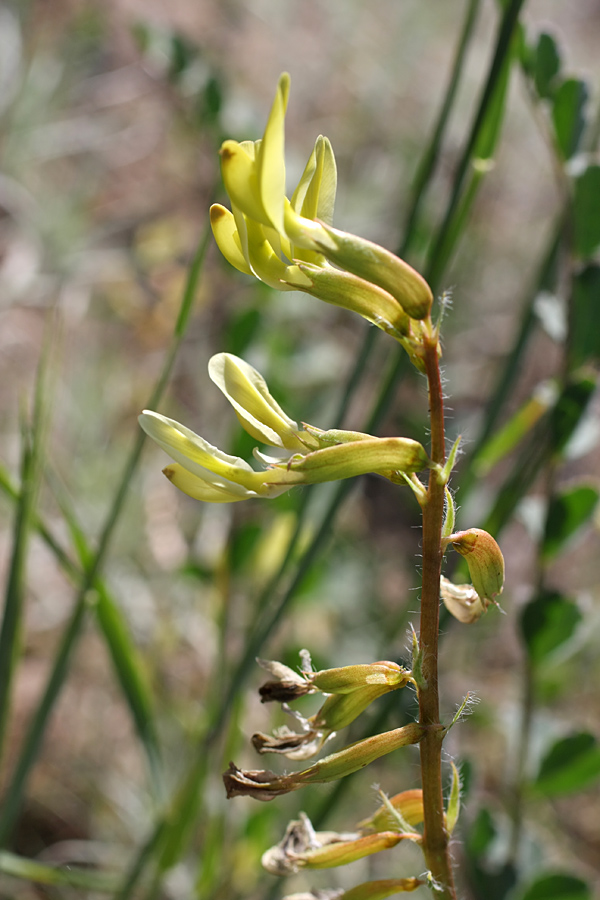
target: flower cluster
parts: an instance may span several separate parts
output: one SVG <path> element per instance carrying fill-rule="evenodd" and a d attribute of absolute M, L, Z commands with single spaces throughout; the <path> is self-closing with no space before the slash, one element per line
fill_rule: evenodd
<path fill-rule="evenodd" d="M 358 314 L 393 337 L 406 349 L 414 366 L 428 374 L 431 392 L 431 364 L 440 353 L 438 327 L 431 322 L 432 292 L 417 271 L 384 248 L 332 226 L 337 179 L 335 160 L 329 140 L 319 135 L 292 198 L 285 195 L 284 127 L 290 76 L 282 75 L 261 141 L 224 141 L 221 150 L 222 173 L 232 210 L 216 203 L 211 209 L 211 226 L 220 251 L 234 267 L 280 291 L 299 290 Z M 394 483 L 409 483 L 423 508 L 432 500 L 431 484 L 446 495 L 447 513 L 441 534 L 441 551 L 452 547 L 465 557 L 473 584 L 455 585 L 442 577 L 439 593 L 450 612 L 463 623 L 475 622 L 502 591 L 505 564 L 496 540 L 480 529 L 454 532 L 454 505 L 447 485 L 458 448 L 458 440 L 446 460 L 442 451 L 434 463 L 419 442 L 403 437 L 380 438 L 364 433 L 333 429 L 326 431 L 291 418 L 276 402 L 262 376 L 243 359 L 221 352 L 209 361 L 209 376 L 226 397 L 244 429 L 259 444 L 253 452 L 260 469 L 221 451 L 178 422 L 146 409 L 140 417 L 140 425 L 174 461 L 163 471 L 176 487 L 197 500 L 220 503 L 276 496 L 294 486 L 338 480 L 374 472 Z M 305 650 L 298 672 L 279 662 L 258 660 L 271 677 L 259 690 L 263 702 L 279 701 L 296 728 L 280 727 L 273 734 L 255 733 L 251 740 L 258 754 L 274 753 L 298 762 L 313 758 L 337 732 L 350 724 L 378 697 L 413 683 L 419 693 L 429 687 L 423 675 L 423 653 L 414 635 L 412 672 L 389 660 L 314 671 Z M 348 833 L 316 832 L 304 812 L 288 826 L 282 841 L 263 855 L 263 866 L 276 875 L 288 875 L 301 869 L 339 866 L 392 847 L 407 839 L 423 846 L 428 865 L 427 841 L 417 828 L 423 820 L 423 793 L 414 789 L 383 800 L 383 806 Z M 232 762 L 223 776 L 227 797 L 248 796 L 265 802 L 308 785 L 335 781 L 400 748 L 424 741 L 424 747 L 441 740 L 447 729 L 442 725 L 413 723 L 352 743 L 296 772 L 279 774 L 269 770 L 241 770 Z M 292 895 L 286 900 L 381 900 L 393 894 L 413 891 L 426 881 L 416 877 L 365 882 L 351 889 Z M 438 845 L 454 829 L 460 805 L 459 775 L 453 765 L 453 782 L 446 810 L 438 809 Z M 289 705 L 306 694 L 322 694 L 322 703 L 315 714 L 305 717 Z M 431 469 L 429 491 L 415 473 Z M 437 574 L 428 595 L 436 602 Z"/>
<path fill-rule="evenodd" d="M 231 203 L 231 211 L 219 204 L 211 206 L 211 223 L 216 241 L 225 258 L 237 269 L 279 290 L 300 290 L 327 302 L 354 311 L 402 343 L 417 366 L 421 367 L 419 351 L 423 336 L 423 320 L 429 318 L 433 297 L 427 282 L 408 264 L 384 248 L 357 236 L 333 228 L 332 222 L 337 180 L 334 154 L 327 138 L 318 137 L 301 178 L 290 199 L 285 196 L 284 123 L 290 84 L 289 76 L 285 73 L 280 79 L 263 138 L 255 142 L 226 140 L 220 149 L 223 180 Z"/>
<path fill-rule="evenodd" d="M 286 711 L 292 715 L 301 731 L 293 731 L 287 727 L 280 728 L 272 735 L 257 733 L 252 736 L 252 743 L 260 754 L 275 752 L 293 760 L 306 760 L 319 752 L 330 737 L 353 721 L 378 697 L 414 682 L 411 673 L 394 662 L 384 661 L 371 664 L 360 664 L 314 672 L 308 671 L 298 673 L 279 662 L 259 660 L 260 664 L 277 680 L 268 682 L 259 689 L 263 703 L 278 699 Z M 318 712 L 307 718 L 296 711 L 291 710 L 288 704 L 302 695 L 319 692 L 328 695 Z"/>
<path fill-rule="evenodd" d="M 411 672 L 391 660 L 347 666 L 312 672 L 307 651 L 302 651 L 302 669 L 299 673 L 279 662 L 258 660 L 273 678 L 260 688 L 262 702 L 279 701 L 286 712 L 291 714 L 300 727 L 300 731 L 293 731 L 287 727 L 278 729 L 274 735 L 255 733 L 251 741 L 259 754 L 276 753 L 293 760 L 304 760 L 317 754 L 329 738 L 352 722 L 378 697 L 414 682 Z M 307 784 L 328 782 L 352 773 L 389 752 L 420 740 L 424 731 L 420 725 L 409 725 L 360 741 L 322 759 L 300 772 L 279 776 L 268 770 L 242 771 L 233 762 L 223 776 L 228 796 L 249 795 L 261 800 L 272 800 L 275 796 L 297 790 Z M 302 696 L 320 692 L 327 697 L 318 712 L 307 718 L 289 708 L 289 703 Z"/>
<path fill-rule="evenodd" d="M 318 483 L 374 473 L 398 483 L 429 465 L 429 459 L 421 444 L 408 438 L 378 438 L 367 434 L 338 430 L 324 431 L 309 425 L 301 426 L 286 415 L 270 393 L 262 376 L 251 366 L 236 356 L 220 352 L 209 361 L 209 375 L 231 403 L 244 429 L 255 439 L 276 449 L 279 455 L 269 457 L 256 448 L 254 454 L 264 468 L 259 472 L 240 458 L 226 454 L 180 423 L 147 409 L 139 417 L 140 426 L 175 461 L 162 471 L 175 486 L 193 498 L 210 502 L 233 502 L 255 497 L 274 497 L 296 485 Z"/>

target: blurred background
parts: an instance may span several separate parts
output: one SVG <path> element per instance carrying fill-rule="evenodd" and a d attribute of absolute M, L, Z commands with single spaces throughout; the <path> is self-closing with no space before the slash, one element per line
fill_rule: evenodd
<path fill-rule="evenodd" d="M 94 548 L 137 433 L 137 415 L 147 404 L 169 349 L 191 262 L 206 232 L 208 205 L 224 201 L 217 159 L 223 138 L 260 138 L 281 71 L 293 78 L 286 131 L 289 184 L 296 183 L 318 133 L 331 138 L 339 169 L 335 224 L 396 250 L 402 242 L 412 183 L 447 88 L 467 3 L 447 1 L 269 0 L 20 0 L 0 4 L 0 434 L 7 477 L 19 482 L 23 411 L 30 408 L 41 351 L 52 334 L 46 396 L 47 421 L 38 509 L 53 536 L 72 554 L 75 519 Z M 270 608 L 269 581 L 278 570 L 303 503 L 307 509 L 292 558 L 301 559 L 333 491 L 293 492 L 273 502 L 219 507 L 195 503 L 173 489 L 160 472 L 167 460 L 155 446 L 145 447 L 103 565 L 104 583 L 122 618 L 130 656 L 150 706 L 135 718 L 88 596 L 86 615 L 6 844 L 11 853 L 47 863 L 80 863 L 90 870 L 125 873 L 197 759 L 200 745 L 211 765 L 186 788 L 194 798 L 185 835 L 152 881 L 146 870 L 130 896 L 256 898 L 357 882 L 386 874 L 420 874 L 421 858 L 409 848 L 334 873 L 301 874 L 284 888 L 260 871 L 260 856 L 302 807 L 342 832 L 374 810 L 374 782 L 390 793 L 417 786 L 417 755 L 389 758 L 355 777 L 338 797 L 328 788 L 263 805 L 246 799 L 224 803 L 219 775 L 231 756 L 249 768 L 260 767 L 248 738 L 285 720 L 258 703 L 259 667 L 231 682 L 258 614 Z M 478 441 L 488 399 L 514 345 L 524 304 L 533 289 L 565 197 L 544 109 L 534 103 L 517 65 L 511 76 L 501 139 L 437 289 L 453 292 L 443 341 L 451 439 L 462 433 L 467 453 Z M 187 328 L 160 409 L 227 451 L 246 456 L 253 445 L 206 374 L 210 356 L 223 350 L 241 355 L 260 370 L 290 416 L 326 428 L 332 426 L 368 330 L 364 322 L 302 294 L 278 294 L 230 269 L 209 238 Z M 406 490 L 366 477 L 358 482 L 327 526 L 321 552 L 270 631 L 258 654 L 296 665 L 298 650 L 308 647 L 318 668 L 387 658 L 407 661 L 407 628 L 418 606 L 418 509 Z M 446 621 L 442 646 L 442 701 L 446 719 L 470 690 L 480 701 L 448 742 L 448 752 L 465 762 L 467 826 L 486 810 L 475 837 L 490 833 L 482 870 L 495 871 L 507 854 L 510 794 L 523 719 L 524 655 L 517 614 L 535 593 L 540 570 L 534 529 L 536 484 L 532 496 L 512 516 L 500 539 L 508 565 L 503 617 L 493 610 L 473 629 Z M 574 631 L 541 679 L 527 765 L 534 771 L 550 737 L 598 731 L 598 521 L 593 519 L 548 574 L 551 588 L 574 599 L 587 627 Z M 31 533 L 18 660 L 15 667 L 1 778 L 8 790 L 74 608 L 74 582 L 46 541 Z M 600 887 L 600 796 L 594 763 L 591 777 L 566 798 L 527 795 L 522 863 L 527 874 L 549 861 Z M 500 13 L 492 1 L 480 3 L 442 150 L 411 242 L 410 261 L 424 267 L 432 234 L 443 213 L 493 53 Z M 527 35 L 549 32 L 561 47 L 563 71 L 586 82 L 597 103 L 600 5 L 596 0 L 528 0 L 520 18 Z M 562 372 L 564 319 L 551 292 L 539 292 L 536 324 L 499 419 L 506 422 L 541 382 Z M 377 431 L 425 440 L 426 398 L 421 377 L 407 372 Z M 362 429 L 396 351 L 380 340 L 345 411 L 344 427 Z M 505 460 L 458 496 L 460 528 L 482 525 L 512 464 Z M 0 864 L 1 898 L 104 896 L 90 888 L 54 887 L 11 877 Z M 590 439 L 552 479 L 598 477 L 599 452 Z M 6 489 L 0 499 L 0 564 L 9 577 L 16 505 Z M 150 761 L 141 723 L 147 714 L 162 763 Z M 475 877 L 463 886 L 465 896 L 505 897 L 510 887 L 482 893 Z M 210 745 L 204 744 L 226 706 L 228 714 Z M 473 850 L 464 831 L 455 856 Z M 399 713 L 389 708 L 385 727 L 397 727 Z M 598 413 L 592 398 L 587 421 Z"/>

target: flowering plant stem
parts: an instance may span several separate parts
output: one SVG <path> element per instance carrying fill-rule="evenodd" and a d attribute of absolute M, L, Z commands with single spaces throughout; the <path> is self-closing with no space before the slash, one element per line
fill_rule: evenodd
<path fill-rule="evenodd" d="M 422 583 L 419 646 L 422 663 L 422 679 L 419 689 L 420 723 L 428 728 L 420 744 L 420 752 L 424 815 L 423 852 L 432 877 L 437 887 L 436 896 L 450 900 L 455 900 L 456 896 L 448 848 L 448 837 L 445 829 L 441 773 L 441 757 L 443 732 L 439 724 L 438 657 L 439 611 L 439 591 L 442 557 L 442 532 L 445 492 L 437 471 L 434 467 L 430 473 L 426 499 L 423 504 Z M 445 444 L 443 396 L 438 357 L 438 342 L 437 331 L 431 327 L 423 347 L 428 389 L 431 439 L 431 459 L 442 467 L 445 461 Z"/>

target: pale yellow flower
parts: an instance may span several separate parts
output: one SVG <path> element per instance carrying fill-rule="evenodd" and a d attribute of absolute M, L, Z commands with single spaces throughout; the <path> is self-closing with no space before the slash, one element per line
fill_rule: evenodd
<path fill-rule="evenodd" d="M 266 470 L 257 471 L 244 460 L 225 453 L 183 425 L 156 412 L 145 410 L 139 417 L 140 427 L 175 461 L 162 471 L 176 487 L 195 499 L 211 502 L 234 502 L 255 497 L 274 497 L 296 485 L 333 481 L 373 472 L 402 483 L 404 475 L 420 471 L 430 464 L 422 444 L 405 438 L 378 438 L 358 433 L 338 431 L 324 432 L 319 429 L 301 427 L 284 412 L 271 395 L 263 378 L 252 366 L 230 354 L 216 354 L 209 363 L 210 376 L 231 403 L 243 427 L 260 442 L 287 452 L 285 457 L 268 457 L 255 448 L 255 457 L 266 466 Z"/>
<path fill-rule="evenodd" d="M 211 209 L 211 222 L 215 238 L 222 253 L 233 266 L 279 290 L 302 290 L 327 302 L 356 312 L 400 341 L 410 350 L 422 337 L 418 320 L 428 317 L 433 299 L 429 287 L 422 277 L 406 263 L 382 247 L 357 236 L 334 229 L 332 225 L 337 179 L 334 155 L 328 138 L 318 137 L 299 183 L 289 200 L 285 195 L 284 125 L 289 89 L 289 76 L 285 73 L 280 79 L 262 140 L 254 142 L 224 141 L 221 150 L 222 175 L 231 203 L 231 211 L 217 203 Z"/>

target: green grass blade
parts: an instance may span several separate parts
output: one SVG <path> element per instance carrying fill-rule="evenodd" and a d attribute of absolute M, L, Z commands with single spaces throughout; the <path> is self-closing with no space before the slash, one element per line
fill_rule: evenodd
<path fill-rule="evenodd" d="M 486 444 L 475 460 L 471 460 L 470 464 L 474 469 L 474 474 L 478 479 L 486 477 L 499 462 L 511 453 L 526 438 L 530 431 L 548 410 L 554 401 L 552 386 L 547 383 L 534 390 L 532 394 L 494 435 Z"/>
<path fill-rule="evenodd" d="M 44 542 L 54 555 L 66 575 L 72 580 L 79 581 L 82 572 L 55 538 L 48 527 L 40 516 L 34 512 L 33 516 L 32 525 L 38 533 Z M 0 490 L 13 502 L 18 503 L 20 499 L 20 490 L 12 479 L 7 468 L 0 461 Z"/>
<path fill-rule="evenodd" d="M 71 887 L 104 893 L 113 893 L 116 889 L 118 882 L 116 876 L 75 868 L 71 866 L 52 866 L 28 859 L 6 851 L 0 851 L 0 872 L 10 876 L 38 884 Z"/>
<path fill-rule="evenodd" d="M 101 580 L 96 580 L 98 600 L 94 607 L 100 629 L 106 643 L 123 693 L 127 701 L 139 736 L 143 744 L 156 785 L 159 783 L 159 765 L 160 755 L 154 722 L 152 696 L 145 674 L 142 662 L 129 631 L 127 624 L 118 606 Z M 34 526 L 44 541 L 54 553 L 65 574 L 77 584 L 81 583 L 83 572 L 56 541 L 42 519 L 38 515 L 34 520 Z M 59 503 L 82 562 L 91 558 L 91 551 L 82 530 L 76 525 L 72 511 L 67 508 L 63 498 Z M 13 500 L 18 500 L 19 493 L 5 468 L 0 465 L 0 488 Z"/>
<path fill-rule="evenodd" d="M 484 451 L 517 378 L 524 354 L 534 330 L 536 319 L 534 308 L 535 299 L 541 290 L 549 290 L 553 287 L 561 241 L 562 221 L 555 229 L 542 263 L 522 309 L 520 325 L 512 350 L 506 359 L 495 389 L 487 406 L 484 422 L 479 436 L 469 455 L 472 460 L 478 458 Z M 461 489 L 465 491 L 466 487 L 461 481 Z"/>
<path fill-rule="evenodd" d="M 22 489 L 16 506 L 13 532 L 11 560 L 4 601 L 4 610 L 0 635 L 0 757 L 3 747 L 8 720 L 13 674 L 18 660 L 20 647 L 20 634 L 23 611 L 25 587 L 25 563 L 30 530 L 34 486 L 32 478 L 32 449 L 29 444 L 29 439 L 24 429 L 22 440 L 21 473 Z"/>
<path fill-rule="evenodd" d="M 129 870 L 115 894 L 113 900 L 130 900 L 145 870 L 156 858 L 160 851 L 167 831 L 168 823 L 168 818 L 164 815 L 157 819 L 149 836 L 143 844 L 134 858 Z"/>
<path fill-rule="evenodd" d="M 0 846 L 4 846 L 9 838 L 13 827 L 20 811 L 24 791 L 30 771 L 37 758 L 48 719 L 65 680 L 72 651 L 80 634 L 87 605 L 87 591 L 80 594 L 54 660 L 52 670 L 43 695 L 29 728 L 19 755 L 15 769 L 10 778 L 0 813 Z"/>
<path fill-rule="evenodd" d="M 403 233 L 403 239 L 397 255 L 404 257 L 411 251 L 416 234 L 419 215 L 424 197 L 436 167 L 449 118 L 455 101 L 465 62 L 468 48 L 472 38 L 480 6 L 480 0 L 469 0 L 456 52 L 450 77 L 431 139 L 422 157 L 413 182 Z"/>
<path fill-rule="evenodd" d="M 506 75 L 506 61 L 511 52 L 511 46 L 524 0 L 510 0 L 506 7 L 499 26 L 494 53 L 482 95 L 475 118 L 455 175 L 452 192 L 440 227 L 431 248 L 426 273 L 426 277 L 435 293 L 452 250 L 449 240 L 449 234 L 456 241 L 458 234 L 452 230 L 454 219 L 459 209 L 461 199 L 478 144 L 485 129 L 489 127 L 490 109 L 494 115 L 498 87 Z"/>
<path fill-rule="evenodd" d="M 198 244 L 189 269 L 179 312 L 174 331 L 175 338 L 181 340 L 185 335 L 196 295 L 200 277 L 203 267 L 205 257 L 212 233 L 211 228 L 206 228 Z"/>
<path fill-rule="evenodd" d="M 122 475 L 100 537 L 97 549 L 84 573 L 71 618 L 62 637 L 44 693 L 26 734 L 14 774 L 10 780 L 5 802 L 0 814 L 0 846 L 7 841 L 20 810 L 30 771 L 38 756 L 47 723 L 67 676 L 71 654 L 81 634 L 88 605 L 88 595 L 95 586 L 98 574 L 104 561 L 114 529 L 119 519 L 132 478 L 138 465 L 145 439 L 144 434 L 140 431 L 126 461 Z M 147 405 L 152 409 L 158 405 L 166 387 L 184 332 L 175 334 L 161 373 Z M 190 271 L 182 299 L 182 308 L 189 302 L 190 284 L 197 285 L 197 272 Z M 204 258 L 208 240 L 206 228 L 200 241 L 201 253 L 199 265 Z M 181 325 L 179 315 L 176 328 Z"/>
<path fill-rule="evenodd" d="M 145 751 L 155 788 L 159 787 L 162 780 L 159 745 L 154 720 L 152 695 L 141 658 L 132 638 L 125 618 L 103 581 L 97 577 L 95 584 L 97 599 L 94 608 L 100 632 L 106 644 L 121 691 L 127 703 L 139 738 Z M 68 528 L 83 571 L 92 563 L 93 552 L 64 491 L 55 477 L 50 477 L 52 489 Z"/>
<path fill-rule="evenodd" d="M 151 691 L 140 655 L 133 641 L 126 621 L 120 609 L 103 585 L 97 585 L 98 599 L 95 608 L 96 616 L 101 633 L 106 643 L 121 690 L 127 702 L 139 737 L 144 748 L 156 787 L 160 785 L 162 778 L 162 767 L 160 749 L 155 724 L 154 705 Z"/>
<path fill-rule="evenodd" d="M 31 430 L 26 424 L 22 423 L 21 487 L 16 506 L 13 533 L 11 558 L 5 594 L 4 609 L 0 634 L 0 759 L 3 750 L 8 723 L 13 675 L 18 661 L 20 650 L 20 633 L 22 625 L 26 577 L 26 559 L 28 545 L 33 523 L 36 500 L 39 485 L 47 416 L 45 383 L 48 355 L 48 344 L 44 350 L 37 374 Z"/>

